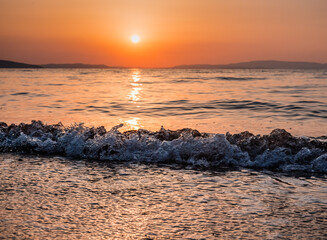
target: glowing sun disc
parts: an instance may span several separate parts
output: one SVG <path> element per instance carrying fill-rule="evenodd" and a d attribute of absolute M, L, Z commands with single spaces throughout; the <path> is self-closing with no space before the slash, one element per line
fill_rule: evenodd
<path fill-rule="evenodd" d="M 134 43 L 138 43 L 140 41 L 140 37 L 138 35 L 134 35 L 131 37 L 131 41 Z"/>

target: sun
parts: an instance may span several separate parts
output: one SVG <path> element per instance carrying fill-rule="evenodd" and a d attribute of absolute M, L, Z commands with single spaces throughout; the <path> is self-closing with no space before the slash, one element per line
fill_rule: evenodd
<path fill-rule="evenodd" d="M 131 41 L 134 43 L 138 43 L 140 41 L 140 37 L 139 36 L 135 34 L 135 36 L 134 34 L 131 38 Z"/>

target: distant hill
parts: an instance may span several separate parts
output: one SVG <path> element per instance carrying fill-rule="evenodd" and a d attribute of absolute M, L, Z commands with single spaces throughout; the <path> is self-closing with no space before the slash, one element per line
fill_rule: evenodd
<path fill-rule="evenodd" d="M 0 68 L 42 68 L 41 66 L 28 64 L 16 62 L 4 60 L 0 60 Z"/>
<path fill-rule="evenodd" d="M 0 68 L 115 68 L 105 65 L 101 65 L 85 64 L 81 63 L 65 64 L 52 64 L 36 65 L 28 64 L 17 62 L 10 61 L 4 60 L 0 60 Z"/>
<path fill-rule="evenodd" d="M 78 63 L 75 63 L 71 64 L 49 64 L 41 65 L 42 67 L 47 68 L 114 68 L 106 65 L 98 65 L 88 64 Z"/>
<path fill-rule="evenodd" d="M 172 68 L 183 69 L 327 69 L 327 64 L 318 63 L 312 62 L 298 62 L 280 61 L 270 60 L 268 61 L 255 61 L 236 63 L 230 64 L 214 65 L 206 64 L 184 65 L 179 65 Z"/>

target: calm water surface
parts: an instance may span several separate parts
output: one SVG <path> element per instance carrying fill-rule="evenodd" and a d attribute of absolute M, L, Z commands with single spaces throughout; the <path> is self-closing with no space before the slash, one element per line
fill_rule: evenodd
<path fill-rule="evenodd" d="M 88 126 L 104 126 L 108 128 L 121 123 L 125 123 L 125 130 L 143 128 L 150 130 L 158 130 L 162 125 L 166 128 L 175 129 L 188 127 L 197 129 L 205 132 L 224 133 L 228 131 L 233 133 L 247 130 L 257 134 L 269 133 L 274 128 L 284 128 L 295 135 L 318 136 L 325 135 L 327 131 L 327 72 L 323 70 L 315 71 L 293 70 L 196 70 L 162 69 L 64 69 L 16 70 L 0 70 L 0 103 L 1 113 L 0 120 L 9 123 L 29 122 L 33 120 L 41 120 L 47 123 L 56 123 L 60 121 L 67 125 L 77 122 L 83 122 Z"/>
<path fill-rule="evenodd" d="M 250 171 L 243 171 L 219 173 L 167 168 L 163 166 L 110 164 L 106 163 L 67 160 L 63 158 L 20 157 L 13 155 L 0 155 L 0 238 L 7 239 L 327 239 L 327 180 L 322 177 L 297 178 Z"/>

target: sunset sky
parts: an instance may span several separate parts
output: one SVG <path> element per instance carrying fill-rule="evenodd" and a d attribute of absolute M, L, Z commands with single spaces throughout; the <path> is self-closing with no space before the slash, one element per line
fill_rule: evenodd
<path fill-rule="evenodd" d="M 95 64 L 105 64 L 115 66 L 142 67 L 166 67 L 181 64 L 220 64 L 256 60 L 281 60 L 327 62 L 327 0 L 321 0 L 133 0 L 0 0 L 0 59 L 10 60 L 36 64 L 81 62 Z M 133 43 L 130 38 L 136 34 L 141 40 L 137 43 Z"/>

